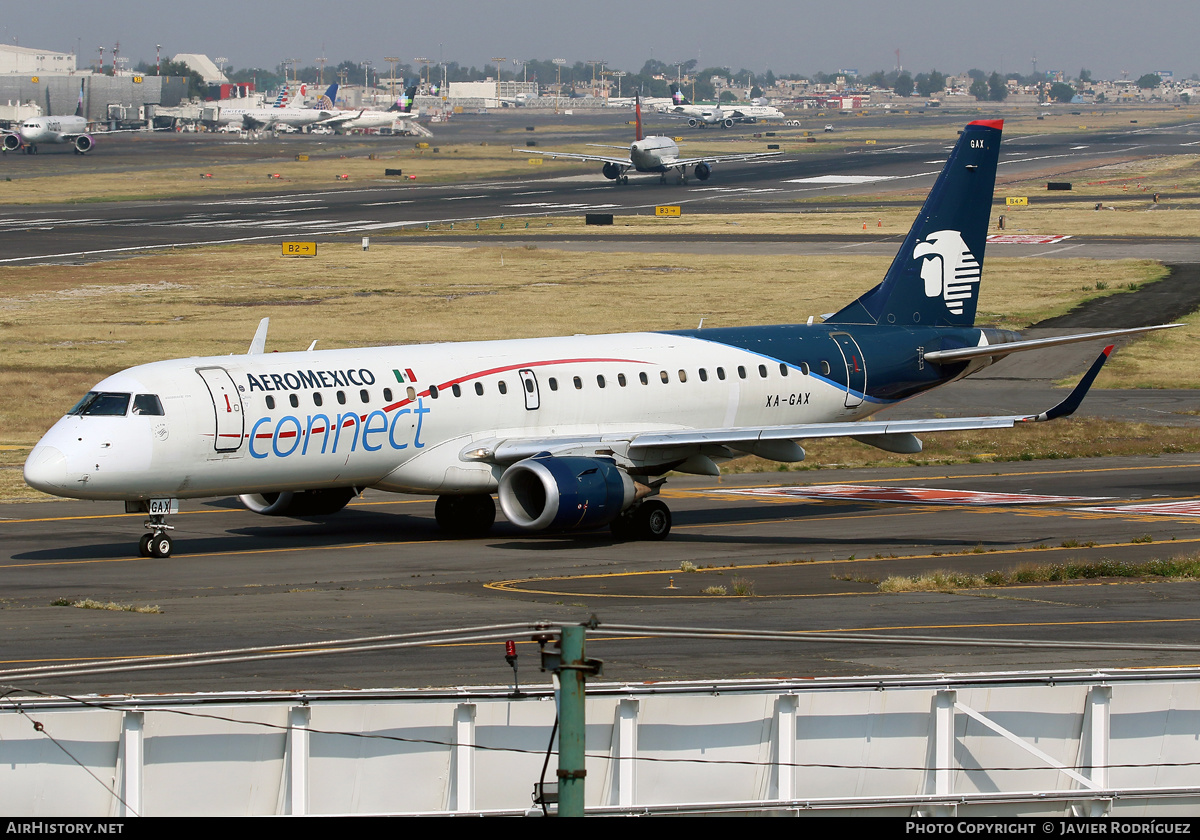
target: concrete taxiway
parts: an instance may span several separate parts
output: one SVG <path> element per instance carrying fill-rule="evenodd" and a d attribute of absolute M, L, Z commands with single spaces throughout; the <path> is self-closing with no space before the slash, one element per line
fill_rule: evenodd
<path fill-rule="evenodd" d="M 435 529 L 432 500 L 368 493 L 340 514 L 321 521 L 262 518 L 241 509 L 230 499 L 188 504 L 174 520 L 178 553 L 168 560 L 138 558 L 135 543 L 142 520 L 100 503 L 57 502 L 7 505 L 0 520 L 0 631 L 7 640 L 1 669 L 280 644 L 296 647 L 327 640 L 525 621 L 602 621 L 588 652 L 605 660 L 606 679 L 638 681 L 680 678 L 769 677 L 1068 667 L 1196 664 L 1200 651 L 1171 651 L 1170 645 L 1196 639 L 1200 582 L 1106 579 L 941 593 L 879 594 L 876 581 L 946 568 L 966 574 L 1075 560 L 1143 560 L 1195 553 L 1200 542 L 1200 458 L 1178 456 L 984 464 L 942 468 L 766 473 L 713 479 L 673 478 L 663 496 L 675 513 L 675 529 L 664 543 L 620 543 L 603 532 L 562 536 L 524 534 L 501 522 L 485 540 L 443 540 Z M 511 677 L 500 642 L 205 667 L 125 672 L 89 678 L 22 680 L 18 685 L 40 690 L 101 692 L 502 684 Z M 603 621 L 672 626 L 935 636 L 943 638 L 1061 640 L 1125 644 L 1124 650 L 994 649 L 985 643 L 953 648 L 878 643 L 604 640 Z M 160 609 L 144 613 L 53 605 L 83 600 Z M 539 681 L 534 645 L 519 637 L 524 679 Z"/>

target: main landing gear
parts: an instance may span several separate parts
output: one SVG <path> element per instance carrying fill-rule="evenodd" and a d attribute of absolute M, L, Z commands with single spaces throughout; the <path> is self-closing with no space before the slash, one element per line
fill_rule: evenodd
<path fill-rule="evenodd" d="M 614 537 L 619 540 L 637 540 L 656 541 L 664 539 L 670 532 L 672 521 L 671 513 L 666 504 L 656 499 L 649 499 L 625 512 L 610 524 L 610 528 Z"/>
<path fill-rule="evenodd" d="M 490 495 L 478 494 L 445 494 L 438 497 L 435 506 L 435 518 L 441 530 L 451 536 L 460 537 L 479 537 L 488 533 L 495 521 L 496 507 L 494 500 Z"/>

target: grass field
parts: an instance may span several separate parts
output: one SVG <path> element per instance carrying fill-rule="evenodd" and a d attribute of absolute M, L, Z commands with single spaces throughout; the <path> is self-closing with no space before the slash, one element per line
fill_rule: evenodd
<path fill-rule="evenodd" d="M 85 265 L 0 268 L 0 321 L 7 347 L 0 369 L 0 498 L 30 498 L 17 469 L 35 440 L 102 376 L 133 365 L 164 358 L 244 352 L 260 317 L 273 316 L 268 350 L 303 349 L 315 338 L 322 348 L 694 327 L 703 316 L 707 327 L 797 321 L 835 309 L 877 283 L 889 260 L 867 257 L 812 258 L 691 255 L 687 258 L 615 252 L 584 253 L 541 247 L 446 247 L 398 244 L 374 245 L 368 253 L 352 245 L 322 245 L 317 259 L 284 259 L 275 245 L 195 249 Z M 1158 279 L 1165 272 L 1157 263 L 989 259 L 980 306 L 980 321 L 1016 328 L 1069 310 L 1080 301 Z M 1087 428 L 1070 447 L 1063 443 L 1065 424 L 1054 424 L 1044 439 L 1002 438 L 962 442 L 948 436 L 923 458 L 969 460 L 991 452 L 994 458 L 1094 454 L 1108 432 Z M 813 463 L 904 463 L 867 446 L 812 444 Z M 1106 374 L 1109 388 L 1145 383 L 1160 369 L 1153 349 L 1115 374 Z M 1145 340 L 1179 342 L 1190 360 L 1179 367 L 1200 372 L 1200 328 Z M 1185 447 L 1183 440 L 1115 427 L 1109 432 L 1145 448 Z"/>

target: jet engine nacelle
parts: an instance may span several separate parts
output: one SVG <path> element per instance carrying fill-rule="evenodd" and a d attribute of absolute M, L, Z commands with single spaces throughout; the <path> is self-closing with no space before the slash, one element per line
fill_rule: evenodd
<path fill-rule="evenodd" d="M 545 454 L 517 462 L 505 471 L 499 482 L 498 497 L 503 512 L 511 523 L 526 530 L 563 530 L 597 528 L 611 523 L 635 502 L 635 486 L 631 477 L 611 460 L 581 457 L 558 457 Z"/>
<path fill-rule="evenodd" d="M 688 119 L 688 123 L 689 127 L 694 128 L 698 127 L 703 127 L 704 124 L 701 121 L 694 117 Z"/>
<path fill-rule="evenodd" d="M 723 126 L 726 128 L 731 128 L 736 124 L 733 118 L 728 118 L 723 121 Z"/>
<path fill-rule="evenodd" d="M 95 142 L 93 136 L 86 134 L 82 134 L 73 139 L 75 150 L 78 154 L 85 154 L 89 152 L 94 148 Z"/>
<path fill-rule="evenodd" d="M 602 174 L 607 178 L 611 180 L 616 180 L 621 176 L 620 167 L 615 164 L 607 161 L 602 168 Z"/>
<path fill-rule="evenodd" d="M 357 492 L 355 488 L 335 488 L 330 489 L 242 495 L 238 498 L 248 510 L 262 515 L 299 517 L 329 515 L 337 512 L 344 508 Z"/>
<path fill-rule="evenodd" d="M 2 147 L 5 152 L 12 151 L 18 151 L 21 147 L 21 141 L 18 135 L 14 134 L 6 134 L 3 138 L 3 143 Z"/>
<path fill-rule="evenodd" d="M 707 180 L 711 174 L 711 167 L 705 163 L 701 163 L 696 165 L 694 172 L 696 178 L 701 181 Z"/>

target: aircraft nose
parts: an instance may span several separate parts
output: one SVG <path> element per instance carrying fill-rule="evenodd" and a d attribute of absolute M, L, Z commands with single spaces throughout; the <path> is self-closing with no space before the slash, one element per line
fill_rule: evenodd
<path fill-rule="evenodd" d="M 36 489 L 51 494 L 58 494 L 65 485 L 67 477 L 67 459 L 63 452 L 56 447 L 45 445 L 37 445 L 31 452 L 24 465 L 24 477 L 27 484 Z"/>

